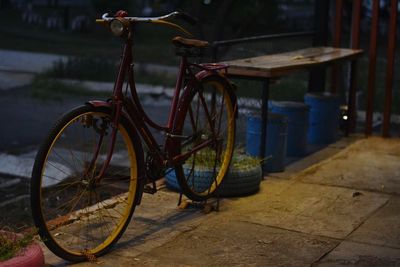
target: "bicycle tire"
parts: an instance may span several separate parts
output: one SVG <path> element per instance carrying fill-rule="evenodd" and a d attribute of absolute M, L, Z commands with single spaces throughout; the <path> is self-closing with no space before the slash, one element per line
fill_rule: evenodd
<path fill-rule="evenodd" d="M 185 163 L 174 167 L 176 176 L 183 193 L 189 198 L 195 201 L 203 201 L 214 195 L 217 189 L 223 180 L 229 168 L 233 153 L 235 138 L 235 121 L 236 99 L 228 82 L 219 75 L 209 75 L 201 80 L 201 86 L 186 89 L 179 103 L 174 123 L 174 134 L 185 138 L 179 138 L 175 144 L 175 155 L 179 155 L 192 149 L 206 140 L 211 140 L 210 144 L 192 155 Z M 204 180 L 194 180 L 196 169 L 202 169 L 206 165 L 211 166 L 213 171 L 212 177 L 205 185 Z M 188 165 L 190 170 L 187 173 Z"/>
<path fill-rule="evenodd" d="M 74 109 L 63 115 L 53 128 L 38 151 L 32 173 L 31 188 L 31 204 L 34 222 L 42 239 L 48 248 L 58 256 L 69 261 L 77 262 L 87 260 L 93 256 L 98 257 L 106 253 L 117 241 L 121 236 L 129 223 L 135 208 L 140 198 L 142 182 L 138 177 L 143 174 L 143 152 L 133 127 L 127 119 L 122 116 L 118 128 L 114 152 L 108 169 L 104 177 L 97 183 L 94 178 L 101 168 L 101 161 L 105 159 L 108 151 L 108 142 L 112 134 L 111 115 L 111 109 L 106 107 L 96 107 L 85 105 Z M 97 153 L 94 147 L 99 147 L 98 156 L 94 161 L 92 155 Z M 89 137 L 94 137 L 89 144 L 84 141 Z M 121 159 L 126 157 L 127 161 L 121 164 Z M 96 142 L 101 143 L 100 147 L 96 146 Z M 79 138 L 85 139 L 81 144 Z M 102 141 L 98 142 L 103 135 Z"/>

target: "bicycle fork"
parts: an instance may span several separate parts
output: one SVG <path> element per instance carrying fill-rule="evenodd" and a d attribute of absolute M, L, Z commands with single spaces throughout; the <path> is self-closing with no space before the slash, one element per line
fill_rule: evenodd
<path fill-rule="evenodd" d="M 117 134 L 122 107 L 122 100 L 116 100 L 112 107 L 112 119 L 111 124 L 112 130 L 110 140 L 111 138 L 109 146 L 106 159 L 101 168 L 99 172 L 94 179 L 94 182 L 97 186 L 100 182 L 110 164 L 114 150 Z M 99 141 L 96 146 L 94 155 L 92 159 L 88 170 L 89 172 L 95 168 L 97 159 L 98 159 L 99 153 L 104 141 L 104 136 L 106 133 L 105 129 L 102 129 L 100 135 Z"/>

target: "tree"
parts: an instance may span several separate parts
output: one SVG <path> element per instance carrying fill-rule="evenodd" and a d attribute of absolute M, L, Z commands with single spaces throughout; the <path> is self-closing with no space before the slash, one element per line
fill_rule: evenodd
<path fill-rule="evenodd" d="M 253 0 L 249 1 L 237 0 L 199 0 L 191 2 L 187 1 L 181 4 L 181 8 L 199 19 L 198 28 L 198 32 L 201 38 L 212 41 L 233 38 L 241 37 L 259 34 L 265 34 L 271 32 L 271 29 L 277 26 L 277 20 L 278 6 L 275 0 L 263 1 L 265 0 Z"/>

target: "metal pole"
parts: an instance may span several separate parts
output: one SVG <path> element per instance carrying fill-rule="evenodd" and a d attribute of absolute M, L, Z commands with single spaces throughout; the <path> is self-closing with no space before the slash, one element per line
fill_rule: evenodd
<path fill-rule="evenodd" d="M 313 46 L 326 46 L 328 37 L 329 27 L 328 28 L 330 1 L 324 0 L 316 0 L 315 3 L 314 15 L 315 19 L 314 20 L 315 34 L 313 40 Z M 311 92 L 321 92 L 325 91 L 326 68 L 323 66 L 321 67 L 313 68 L 310 72 L 309 82 L 308 89 Z"/>
<path fill-rule="evenodd" d="M 370 40 L 369 57 L 368 80 L 367 103 L 366 112 L 366 116 L 365 135 L 369 136 L 372 134 L 373 112 L 375 90 L 376 72 L 377 49 L 377 45 L 379 29 L 379 4 L 380 0 L 373 0 L 372 12 L 371 33 Z"/>
<path fill-rule="evenodd" d="M 218 56 L 218 44 L 213 44 L 212 47 L 212 62 L 217 62 Z"/>
<path fill-rule="evenodd" d="M 342 23 L 342 16 L 343 4 L 343 0 L 337 0 L 336 2 L 335 15 L 335 24 L 333 40 L 333 47 L 341 47 L 341 43 Z M 337 91 L 337 85 L 341 78 L 340 79 L 340 74 L 341 70 L 340 65 L 337 64 L 333 64 L 332 68 L 332 72 L 331 89 L 330 87 L 331 93 L 336 93 Z"/>
<path fill-rule="evenodd" d="M 383 126 L 382 137 L 390 137 L 390 119 L 391 115 L 392 95 L 393 85 L 394 65 L 395 57 L 396 35 L 397 9 L 398 0 L 391 0 L 391 6 L 389 28 L 388 41 L 387 62 L 386 85 L 384 107 Z"/>
<path fill-rule="evenodd" d="M 349 118 L 346 131 L 346 135 L 352 132 L 354 132 L 356 124 L 356 92 L 357 80 L 356 82 L 357 65 L 356 60 L 353 60 L 350 65 L 350 78 L 349 85 L 348 108 Z M 360 45 L 360 30 L 361 14 L 362 0 L 354 0 L 353 4 L 352 17 L 352 24 L 351 47 L 353 49 L 359 49 Z"/>
<path fill-rule="evenodd" d="M 266 156 L 266 143 L 267 133 L 268 111 L 269 89 L 269 85 L 270 81 L 268 77 L 263 81 L 262 96 L 261 117 L 261 130 L 260 151 L 260 155 L 259 155 L 262 160 L 264 160 Z M 262 170 L 263 174 L 266 174 L 266 164 L 264 161 L 262 165 Z"/>

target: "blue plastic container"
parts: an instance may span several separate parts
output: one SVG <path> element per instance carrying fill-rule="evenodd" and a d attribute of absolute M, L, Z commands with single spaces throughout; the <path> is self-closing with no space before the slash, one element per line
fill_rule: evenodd
<path fill-rule="evenodd" d="M 287 119 L 285 116 L 277 114 L 269 113 L 268 116 L 267 135 L 266 150 L 266 158 L 265 169 L 269 172 L 279 172 L 284 170 L 286 154 L 287 130 Z M 246 146 L 246 152 L 250 155 L 255 156 L 259 156 L 260 150 L 261 124 L 261 116 L 253 115 L 247 117 Z"/>
<path fill-rule="evenodd" d="M 340 104 L 339 97 L 335 95 L 326 93 L 307 93 L 304 98 L 306 104 L 308 104 L 310 108 L 309 119 L 308 138 L 308 142 L 312 144 L 327 144 L 332 143 L 336 141 L 338 137 L 339 126 L 340 122 Z"/>
<path fill-rule="evenodd" d="M 287 116 L 288 120 L 287 150 L 287 156 L 304 156 L 307 152 L 307 139 L 308 117 L 309 109 L 307 105 L 301 102 L 283 101 L 278 102 L 276 101 L 270 101 L 270 110 L 274 113 L 281 114 Z"/>

